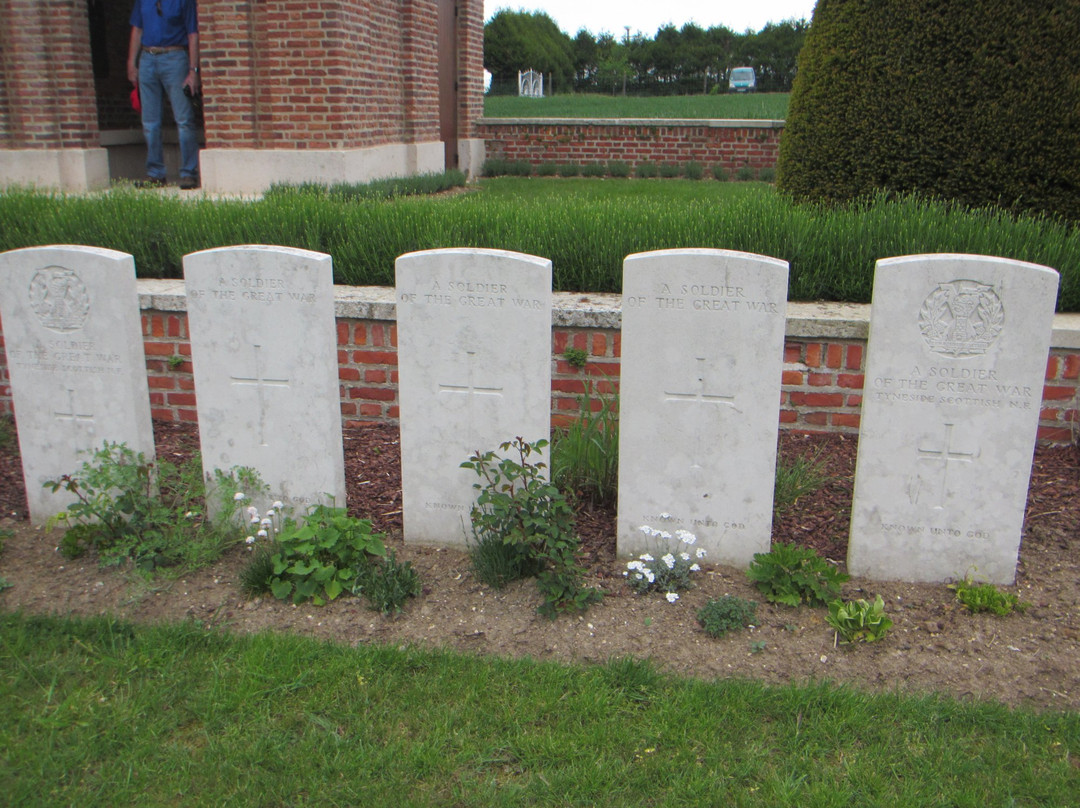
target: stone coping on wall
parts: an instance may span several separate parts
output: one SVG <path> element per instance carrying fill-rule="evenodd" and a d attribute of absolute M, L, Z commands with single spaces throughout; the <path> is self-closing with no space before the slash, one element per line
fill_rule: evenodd
<path fill-rule="evenodd" d="M 788 302 L 786 337 L 798 339 L 837 339 L 866 340 L 869 331 L 870 305 L 828 302 Z M 557 292 L 553 296 L 552 324 L 557 327 L 574 328 L 619 329 L 621 324 L 621 298 L 615 294 L 573 293 Z M 396 321 L 395 293 L 393 287 L 351 286 L 336 285 L 335 290 L 335 317 L 360 320 Z M 145 279 L 138 282 L 141 309 L 168 312 L 186 312 L 186 299 L 183 281 L 172 279 Z M 1051 348 L 1080 349 L 1080 313 L 1055 314 L 1051 344 Z"/>
<path fill-rule="evenodd" d="M 763 119 L 687 119 L 653 118 L 494 118 L 485 117 L 477 121 L 477 126 L 511 126 L 534 125 L 549 126 L 553 125 L 598 126 L 685 127 L 755 129 L 782 129 L 785 125 L 785 120 Z"/>

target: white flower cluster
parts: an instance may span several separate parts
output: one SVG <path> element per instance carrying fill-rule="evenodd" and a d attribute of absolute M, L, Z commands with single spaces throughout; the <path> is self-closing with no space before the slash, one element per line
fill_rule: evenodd
<path fill-rule="evenodd" d="M 275 501 L 263 516 L 254 505 L 248 506 L 244 511 L 249 529 L 254 531 L 246 537 L 245 542 L 250 547 L 256 543 L 257 539 L 265 539 L 270 540 L 281 531 L 284 507 L 283 501 Z M 239 492 L 234 495 L 234 501 L 241 504 L 246 498 L 245 494 Z"/>
<path fill-rule="evenodd" d="M 640 594 L 654 590 L 665 590 L 668 603 L 674 603 L 680 598 L 676 591 L 689 586 L 689 573 L 700 570 L 700 565 L 694 561 L 689 553 L 684 550 L 677 553 L 669 551 L 660 556 L 659 565 L 651 553 L 643 553 L 638 558 L 627 563 L 627 568 L 624 573 L 634 591 Z M 673 533 L 644 525 L 639 528 L 649 538 L 665 544 L 673 539 L 688 547 L 694 545 L 697 540 L 695 535 L 684 529 L 677 529 Z M 698 560 L 703 559 L 707 552 L 700 547 L 695 550 L 695 555 Z M 671 518 L 666 514 L 661 514 L 661 518 Z"/>

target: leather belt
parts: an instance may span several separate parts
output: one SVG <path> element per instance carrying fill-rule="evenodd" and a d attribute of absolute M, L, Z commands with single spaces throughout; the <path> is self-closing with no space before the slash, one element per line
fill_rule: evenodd
<path fill-rule="evenodd" d="M 184 46 L 153 46 L 141 48 L 143 51 L 154 55 L 170 52 L 187 50 Z"/>

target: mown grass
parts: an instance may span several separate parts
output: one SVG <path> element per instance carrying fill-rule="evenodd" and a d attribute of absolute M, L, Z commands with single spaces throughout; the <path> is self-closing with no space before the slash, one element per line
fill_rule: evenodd
<path fill-rule="evenodd" d="M 582 94 L 559 94 L 539 99 L 514 96 L 486 96 L 484 103 L 484 116 L 490 118 L 655 118 L 786 120 L 789 98 L 788 93 L 732 94 L 719 93 L 715 95 L 625 97 L 620 95 Z"/>
<path fill-rule="evenodd" d="M 1048 220 L 1013 216 L 996 209 L 969 211 L 948 203 L 882 196 L 842 209 L 795 204 L 766 184 L 676 180 L 498 178 L 484 181 L 479 192 L 436 198 L 407 197 L 385 201 L 343 201 L 314 194 L 282 194 L 257 202 L 206 199 L 183 200 L 125 188 L 91 196 L 65 196 L 14 190 L 0 195 L 0 250 L 47 244 L 85 244 L 133 253 L 140 277 L 182 277 L 182 256 L 199 250 L 236 244 L 269 243 L 327 252 L 333 257 L 336 283 L 359 285 L 393 285 L 395 259 L 404 252 L 445 247 L 488 248 L 519 251 L 552 259 L 555 289 L 567 291 L 620 292 L 623 259 L 631 253 L 670 248 L 714 248 L 754 252 L 790 262 L 789 300 L 870 301 L 874 265 L 877 258 L 933 252 L 971 253 L 1012 258 L 1050 266 L 1061 272 L 1058 309 L 1080 312 L 1080 228 Z"/>
<path fill-rule="evenodd" d="M 605 665 L 582 667 L 371 645 L 349 648 L 293 636 L 227 636 L 190 624 L 138 628 L 107 618 L 79 620 L 6 614 L 0 617 L 1 790 L 9 805 L 293 805 L 431 806 L 435 805 L 1046 806 L 1073 805 L 1080 790 L 1080 716 L 1011 710 L 996 704 L 967 704 L 936 696 L 871 695 L 825 683 L 776 688 L 743 681 L 700 682 L 659 675 L 650 663 L 620 658 Z"/>

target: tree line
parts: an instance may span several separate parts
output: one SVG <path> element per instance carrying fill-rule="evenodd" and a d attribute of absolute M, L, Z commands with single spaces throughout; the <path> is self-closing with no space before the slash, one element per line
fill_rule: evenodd
<path fill-rule="evenodd" d="M 748 66 L 755 68 L 758 91 L 789 92 L 796 72 L 796 62 L 810 24 L 805 20 L 790 20 L 767 24 L 763 29 L 739 34 L 721 25 L 704 29 L 692 22 L 678 28 L 670 24 L 661 27 L 651 39 L 640 33 L 626 34 L 620 39 L 606 31 L 597 36 L 582 28 L 572 39 L 544 12 L 499 10 L 485 26 L 484 66 L 492 75 L 491 93 L 517 93 L 517 72 L 532 69 L 545 74 L 545 93 L 582 92 L 647 95 L 697 94 L 726 91 L 728 74 L 733 67 Z"/>

